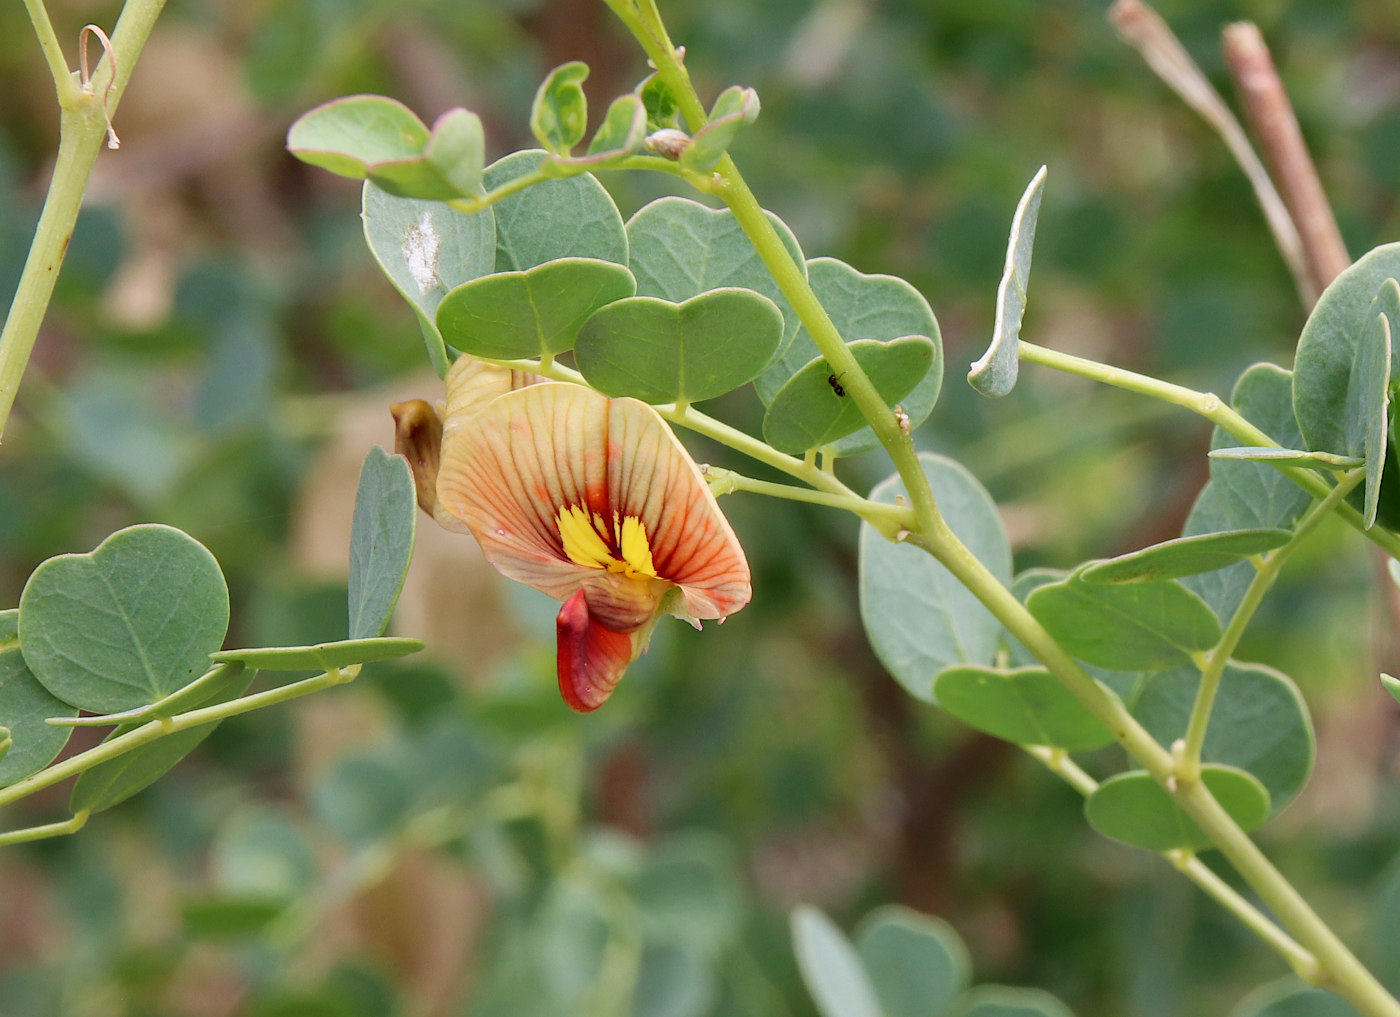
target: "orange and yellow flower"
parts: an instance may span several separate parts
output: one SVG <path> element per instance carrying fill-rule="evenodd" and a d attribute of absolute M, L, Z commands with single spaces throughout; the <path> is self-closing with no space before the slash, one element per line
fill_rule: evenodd
<path fill-rule="evenodd" d="M 565 602 L 557 618 L 559 685 L 567 704 L 579 712 L 595 709 L 607 699 L 629 664 L 644 651 L 657 618 L 667 612 L 698 625 L 703 619 L 724 619 L 750 600 L 750 574 L 742 549 L 693 460 L 653 408 L 632 398 L 611 399 L 583 386 L 543 381 L 479 364 L 463 367 L 460 361 L 451 374 L 431 503 L 427 504 L 423 464 L 432 459 L 403 438 L 407 414 L 402 403 L 394 412 L 400 423 L 400 452 L 407 446 L 419 480 L 420 504 L 444 525 L 469 529 L 499 572 Z"/>

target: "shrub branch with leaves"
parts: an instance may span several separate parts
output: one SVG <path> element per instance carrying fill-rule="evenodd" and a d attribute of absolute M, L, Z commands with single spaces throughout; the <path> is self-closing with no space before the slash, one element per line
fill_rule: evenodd
<path fill-rule="evenodd" d="M 1300 293 L 1321 292 L 1299 340 L 1294 370 L 1258 363 L 1243 373 L 1229 399 L 1035 345 L 1020 338 L 1045 169 L 1032 180 L 1013 218 L 992 343 L 968 379 L 985 396 L 1011 395 L 1022 362 L 1087 378 L 1191 411 L 1214 424 L 1209 477 L 1179 538 L 1068 570 L 1016 572 L 994 501 L 962 464 L 917 449 L 913 431 L 932 414 L 945 374 L 939 327 L 925 298 L 906 282 L 804 254 L 797 237 L 753 195 L 727 149 L 759 115 L 758 95 L 735 85 L 705 107 L 650 0 L 607 0 L 655 69 L 635 90 L 614 100 L 590 133 L 581 62 L 555 68 L 537 92 L 529 124 L 540 147 L 487 164 L 481 119 L 457 108 L 428 126 L 397 100 L 362 94 L 311 110 L 290 128 L 287 147 L 302 160 L 363 181 L 363 219 L 369 250 L 418 318 L 430 363 L 447 384 L 445 405 L 396 410 L 404 459 L 372 450 L 361 478 L 352 544 L 348 639 L 315 646 L 223 650 L 229 599 L 217 562 L 191 537 L 165 526 L 137 526 L 115 533 L 90 553 L 54 557 L 34 570 L 15 610 L 0 612 L 0 720 L 10 733 L 0 765 L 0 807 L 75 775 L 69 819 L 0 835 L 1 844 L 71 832 L 159 777 L 224 719 L 350 680 L 365 663 L 415 651 L 420 642 L 382 637 L 412 552 L 415 500 L 443 525 L 475 534 L 499 569 L 565 601 L 559 617 L 559 681 L 571 706 L 595 709 L 641 652 L 659 615 L 721 619 L 747 602 L 748 570 L 713 499 L 739 491 L 842 509 L 860 518 L 860 611 L 872 647 L 912 697 L 1022 748 L 1084 797 L 1087 822 L 1106 837 L 1161 855 L 1273 949 L 1305 983 L 1335 992 L 1368 1017 L 1396 1017 L 1400 1007 L 1248 836 L 1300 791 L 1312 765 L 1313 737 L 1306 704 L 1286 674 L 1232 656 L 1281 568 L 1327 518 L 1338 516 L 1391 558 L 1400 556 L 1400 485 L 1395 406 L 1400 379 L 1392 332 L 1400 318 L 1400 244 L 1378 247 L 1322 286 L 1300 277 Z M 871 917 L 853 945 L 818 911 L 798 909 L 792 931 L 804 978 L 826 1017 L 912 1013 L 1065 1012 L 1053 997 L 967 989 L 967 959 L 953 930 L 895 909 Z M 34 341 L 85 182 L 159 3 L 130 2 L 92 79 L 74 81 L 38 0 L 28 5 L 56 81 L 64 131 L 49 200 L 0 348 L 0 428 Z M 676 196 L 656 200 L 625 221 L 595 170 L 660 171 L 723 208 Z M 661 420 L 723 445 L 791 478 L 790 484 L 692 464 Z M 750 383 L 765 407 L 761 440 L 695 408 Z M 895 472 L 863 497 L 837 475 L 840 458 L 882 448 Z M 1096 779 L 1072 757 L 1117 741 L 1133 767 Z M 52 764 L 74 726 L 111 726 L 100 746 Z M 1258 899 L 1253 903 L 1197 857 L 1218 848 Z M 249 693 L 255 673 L 307 670 L 320 674 Z M 1221 123 L 1218 107 L 1194 92 L 1193 104 Z"/>

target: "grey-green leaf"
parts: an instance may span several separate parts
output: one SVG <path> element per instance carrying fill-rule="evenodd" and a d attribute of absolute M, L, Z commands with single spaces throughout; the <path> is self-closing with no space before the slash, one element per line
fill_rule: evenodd
<path fill-rule="evenodd" d="M 526 271 L 500 272 L 474 280 L 449 292 L 438 308 L 436 324 L 446 343 L 470 355 L 489 359 L 508 360 L 550 356 L 573 348 L 579 328 L 592 313 L 609 303 L 633 295 L 636 284 L 627 268 L 606 260 L 567 258 L 544 263 Z"/>
<path fill-rule="evenodd" d="M 587 103 L 581 84 L 588 77 L 589 67 L 581 61 L 571 61 L 553 69 L 538 89 L 533 103 L 530 120 L 531 131 L 544 149 L 567 158 L 571 149 L 583 139 L 587 125 Z"/>
<path fill-rule="evenodd" d="M 1386 461 L 1388 426 L 1387 418 L 1392 340 L 1391 324 L 1384 313 L 1377 313 L 1364 328 L 1349 383 L 1346 406 L 1347 453 L 1364 458 L 1365 472 L 1363 503 L 1363 520 L 1367 529 L 1374 524 L 1377 512 L 1382 472 Z M 1395 280 L 1387 279 L 1386 286 L 1395 288 Z"/>
<path fill-rule="evenodd" d="M 286 147 L 298 159 L 342 176 L 362 179 L 371 165 L 420 155 L 429 140 L 429 130 L 408 107 L 394 99 L 376 95 L 354 95 L 336 99 L 316 107 L 299 117 L 287 132 Z"/>
<path fill-rule="evenodd" d="M 1114 736 L 1050 672 L 1041 668 L 1027 668 L 1007 671 L 973 667 L 953 667 L 940 672 L 934 680 L 934 696 L 941 708 L 976 729 L 1016 744 L 1052 746 L 1072 751 L 1099 747 L 1112 741 Z"/>
<path fill-rule="evenodd" d="M 1226 764 L 1245 770 L 1258 779 L 1269 793 L 1272 812 L 1277 813 L 1297 795 L 1309 777 L 1315 754 L 1315 740 L 1307 706 L 1296 686 L 1286 675 L 1264 665 L 1231 663 L 1225 667 L 1213 706 L 1201 756 L 1205 762 Z M 1149 675 L 1132 707 L 1133 714 L 1162 746 L 1169 746 L 1177 739 L 1184 736 L 1200 680 L 1199 672 L 1192 666 Z"/>
<path fill-rule="evenodd" d="M 1159 670 L 1190 662 L 1190 655 L 1213 647 L 1222 636 L 1219 621 L 1203 600 L 1175 580 L 1119 585 L 1096 585 L 1074 576 L 1039 588 L 1028 597 L 1027 608 L 1070 654 L 1092 664 L 1115 670 Z"/>
<path fill-rule="evenodd" d="M 75 813 L 86 808 L 95 813 L 115 806 L 148 786 L 174 766 L 205 739 L 217 725 L 216 720 L 163 737 L 99 764 L 84 772 L 74 784 L 68 808 Z M 191 710 L 228 702 L 242 695 L 255 676 L 255 672 L 246 670 L 240 665 L 225 665 L 214 681 L 202 685 L 203 694 L 194 701 L 181 704 L 181 710 Z M 117 726 L 105 740 L 112 740 L 153 721 L 141 721 Z"/>
<path fill-rule="evenodd" d="M 328 671 L 353 665 L 391 659 L 417 652 L 426 645 L 420 640 L 394 637 L 380 637 L 345 640 L 327 643 L 290 647 L 270 647 L 226 650 L 210 655 L 213 660 L 221 662 L 241 662 L 251 668 L 272 671 L 320 670 Z"/>
<path fill-rule="evenodd" d="M 730 209 L 713 209 L 689 199 L 669 195 L 649 203 L 632 216 L 626 226 L 630 249 L 630 267 L 637 282 L 637 295 L 658 297 L 678 303 L 720 287 L 741 287 L 754 290 L 774 301 L 784 316 L 784 333 L 780 353 L 789 346 L 800 329 L 800 321 Z M 791 231 L 775 214 L 765 214 L 805 278 L 807 266 L 799 244 Z"/>
<path fill-rule="evenodd" d="M 998 397 L 1009 394 L 1017 379 L 1019 363 L 1018 341 L 1023 318 L 1037 222 L 1047 168 L 1042 166 L 1023 193 L 1013 218 L 1004 270 L 998 290 L 993 339 L 988 349 L 969 371 L 968 380 L 975 389 L 984 395 Z"/>
<path fill-rule="evenodd" d="M 1199 850 L 1212 846 L 1212 841 L 1149 774 L 1143 771 L 1132 771 L 1107 778 L 1087 799 L 1085 805 L 1086 818 L 1092 827 L 1103 835 L 1133 846 L 1155 851 L 1183 848 Z M 1269 815 L 1268 792 L 1258 780 L 1243 770 L 1212 764 L 1202 767 L 1202 780 L 1228 814 L 1247 832 L 1257 826 Z"/>
<path fill-rule="evenodd" d="M 494 206 L 496 235 L 495 271 L 525 270 L 552 260 L 575 257 L 600 259 L 625 266 L 628 262 L 627 237 L 622 218 L 610 195 L 592 174 L 578 173 L 564 178 L 545 180 L 499 201 Z M 488 192 L 536 171 L 546 154 L 537 149 L 511 153 L 487 168 L 484 181 Z"/>
<path fill-rule="evenodd" d="M 1081 578 L 1090 583 L 1133 583 L 1175 578 L 1216 570 L 1283 546 L 1291 537 L 1290 531 L 1278 529 L 1254 529 L 1216 532 L 1172 539 L 1111 559 L 1096 562 L 1080 571 Z"/>
<path fill-rule="evenodd" d="M 1308 449 L 1347 453 L 1347 395 L 1359 350 L 1377 308 L 1376 300 L 1387 280 L 1400 278 L 1400 242 L 1376 247 L 1338 275 L 1320 296 L 1306 322 L 1298 344 L 1293 377 L 1293 401 L 1299 428 Z M 1391 363 L 1392 372 L 1400 365 Z"/>
<path fill-rule="evenodd" d="M 20 600 L 19 635 L 25 661 L 36 678 L 56 697 L 81 709 L 102 713 L 122 712 L 159 700 L 204 674 L 209 654 L 219 647 L 227 630 L 229 615 L 228 591 L 217 561 L 198 541 L 173 527 L 145 523 L 114 532 L 91 553 L 60 555 L 39 565 L 27 582 Z"/>
<path fill-rule="evenodd" d="M 824 913 L 813 907 L 800 905 L 791 914 L 791 933 L 799 971 L 822 1017 L 882 1017 L 881 1009 L 871 982 L 850 942 Z"/>
<path fill-rule="evenodd" d="M 866 916 L 856 929 L 855 940 L 859 956 L 876 992 L 884 1017 L 946 1017 L 954 1000 L 968 985 L 971 975 L 971 964 L 965 945 L 952 927 L 940 919 L 897 905 L 889 905 L 877 909 Z"/>
<path fill-rule="evenodd" d="M 654 404 L 677 401 L 696 402 L 719 396 L 754 379 L 768 362 L 782 340 L 782 315 L 773 303 L 754 291 L 738 288 L 716 289 L 678 304 L 652 297 L 635 297 L 612 302 L 594 313 L 580 328 L 574 350 L 578 367 L 590 384 L 608 396 L 630 396 Z"/>
<path fill-rule="evenodd" d="M 765 413 L 763 425 L 764 439 L 777 450 L 798 455 L 810 449 L 829 447 L 866 426 L 863 414 L 846 392 L 840 374 L 835 373 L 825 359 L 818 357 L 795 374 L 774 396 Z M 887 342 L 859 339 L 847 347 L 888 407 L 892 407 L 916 388 L 937 363 L 937 345 L 925 336 L 906 336 Z"/>
<path fill-rule="evenodd" d="M 447 111 L 434 123 L 425 153 L 426 158 L 444 178 L 462 195 L 477 195 L 481 190 L 484 182 L 485 148 L 484 130 L 479 117 L 474 113 L 459 107 Z"/>
<path fill-rule="evenodd" d="M 366 240 L 376 260 L 395 287 L 413 307 L 422 326 L 431 362 L 442 377 L 450 363 L 434 321 L 439 302 L 450 289 L 492 272 L 496 256 L 495 213 L 490 207 L 472 215 L 461 213 L 440 202 L 391 196 L 367 181 L 363 195 L 363 215 Z"/>
<path fill-rule="evenodd" d="M 1380 678 L 1383 688 L 1400 704 L 1400 680 L 1388 674 L 1382 673 Z"/>
<path fill-rule="evenodd" d="M 933 702 L 933 677 L 953 664 L 990 665 L 1002 626 L 990 612 L 932 556 L 911 545 L 889 541 L 868 524 L 862 524 L 859 549 L 859 582 L 861 618 L 871 644 L 884 666 L 909 693 L 922 701 Z M 918 457 L 946 523 L 969 549 L 1003 584 L 1011 582 L 1011 549 L 997 507 L 980 483 L 962 466 L 949 458 L 922 452 Z M 892 504 L 906 492 L 897 473 L 872 489 L 871 499 Z"/>
<path fill-rule="evenodd" d="M 348 586 L 349 634 L 351 640 L 374 638 L 383 634 L 398 598 L 412 557 L 417 516 L 415 482 L 407 460 L 402 455 L 391 455 L 379 446 L 373 446 L 362 465 L 353 515 Z"/>
<path fill-rule="evenodd" d="M 10 746 L 0 757 L 0 787 L 8 786 L 41 769 L 54 759 L 72 734 L 72 728 L 48 725 L 45 719 L 68 712 L 72 709 L 55 697 L 37 681 L 26 665 L 17 639 L 5 639 L 0 632 L 0 722 L 8 731 Z M 17 611 L 2 612 L 14 616 L 17 622 Z"/>
<path fill-rule="evenodd" d="M 436 120 L 421 155 L 383 162 L 368 167 L 367 178 L 382 190 L 394 196 L 437 201 L 479 195 L 483 181 L 485 146 L 484 132 L 478 115 L 459 107 L 447 111 Z"/>
<path fill-rule="evenodd" d="M 940 333 L 931 308 L 918 291 L 904 280 L 888 275 L 864 275 L 839 260 L 821 257 L 808 262 L 809 282 L 839 332 L 848 341 L 866 339 L 885 341 L 907 336 L 926 336 L 935 343 L 934 366 L 901 404 L 912 428 L 926 420 L 938 398 L 944 372 Z M 804 328 L 781 356 L 755 382 L 756 391 L 767 404 L 790 378 L 821 354 Z M 847 456 L 879 447 L 874 432 L 867 427 L 838 441 L 834 452 Z"/>

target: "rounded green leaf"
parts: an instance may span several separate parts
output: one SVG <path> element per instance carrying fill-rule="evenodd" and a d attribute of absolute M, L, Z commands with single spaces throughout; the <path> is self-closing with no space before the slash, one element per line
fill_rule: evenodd
<path fill-rule="evenodd" d="M 68 806 L 74 813 L 86 809 L 96 813 L 115 806 L 148 786 L 172 768 L 202 742 L 217 727 L 217 720 L 163 737 L 95 766 L 82 773 L 74 785 Z M 256 672 L 244 669 L 240 664 L 223 667 L 213 681 L 201 684 L 199 695 L 179 704 L 179 710 L 186 711 L 227 702 L 240 697 L 252 682 Z M 113 740 L 149 722 L 144 720 L 116 726 L 106 740 Z"/>
<path fill-rule="evenodd" d="M 475 214 L 461 213 L 440 202 L 392 196 L 367 181 L 363 195 L 363 215 L 366 240 L 375 259 L 395 287 L 414 308 L 424 332 L 430 358 L 440 376 L 445 376 L 449 361 L 434 321 L 439 302 L 450 289 L 492 272 L 497 252 L 493 209 L 487 208 Z"/>
<path fill-rule="evenodd" d="M 647 134 L 647 113 L 642 101 L 637 95 L 628 94 L 619 97 L 612 102 L 589 144 L 586 156 L 580 159 L 570 159 L 571 163 L 595 166 L 606 166 L 641 151 Z"/>
<path fill-rule="evenodd" d="M 609 303 L 591 316 L 580 329 L 574 351 L 578 367 L 590 384 L 608 396 L 629 396 L 654 404 L 677 401 L 696 402 L 714 398 L 754 379 L 776 351 L 782 336 L 782 315 L 772 302 L 755 292 L 737 287 L 711 291 L 678 304 L 652 297 L 634 297 Z"/>
<path fill-rule="evenodd" d="M 1047 167 L 1042 166 L 1023 193 L 1013 217 L 1004 270 L 998 290 L 993 340 L 981 358 L 971 366 L 968 376 L 969 383 L 983 395 L 998 397 L 1006 395 L 1013 389 L 1018 376 L 1019 360 L 1018 342 L 1025 308 L 1027 288 L 1037 222 Z"/>
<path fill-rule="evenodd" d="M 1320 296 L 1306 322 L 1298 344 L 1293 377 L 1293 399 L 1298 425 L 1308 449 L 1349 453 L 1347 395 L 1362 342 L 1380 305 L 1376 301 L 1387 280 L 1400 278 L 1400 242 L 1377 247 L 1337 276 Z"/>
<path fill-rule="evenodd" d="M 1039 989 L 986 985 L 971 989 L 963 998 L 955 1011 L 956 1017 L 1073 1017 L 1072 1011 L 1054 995 Z"/>
<path fill-rule="evenodd" d="M 1070 654 L 1089 663 L 1114 670 L 1160 670 L 1189 662 L 1191 654 L 1211 649 L 1222 636 L 1219 621 L 1202 599 L 1175 580 L 1115 585 L 1091 584 L 1075 576 L 1037 588 L 1028 598 L 1027 608 Z"/>
<path fill-rule="evenodd" d="M 1016 744 L 1053 746 L 1073 751 L 1098 747 L 1113 741 L 1113 735 L 1049 672 L 1038 667 L 1007 671 L 970 667 L 955 667 L 940 672 L 934 680 L 934 696 L 941 708 L 974 728 Z"/>
<path fill-rule="evenodd" d="M 1264 665 L 1231 663 L 1226 666 L 1214 702 L 1201 756 L 1205 762 L 1225 764 L 1247 771 L 1260 781 L 1269 794 L 1273 813 L 1278 812 L 1296 796 L 1309 778 L 1315 755 L 1315 738 L 1306 704 L 1295 684 L 1285 675 Z M 1131 709 L 1134 715 L 1160 744 L 1168 747 L 1185 733 L 1201 676 L 1193 666 L 1149 675 Z"/>
<path fill-rule="evenodd" d="M 784 316 L 782 352 L 796 336 L 801 323 L 730 209 L 713 209 L 689 199 L 671 196 L 658 199 L 641 208 L 626 224 L 630 250 L 629 266 L 637 281 L 637 294 L 680 302 L 721 287 L 744 287 L 772 299 Z M 765 213 L 787 250 L 805 277 L 807 268 L 799 243 L 788 227 L 773 213 Z"/>
<path fill-rule="evenodd" d="M 592 258 L 626 265 L 628 261 L 627 235 L 620 214 L 610 195 L 590 173 L 580 173 L 564 178 L 545 180 L 495 203 L 496 249 L 494 271 L 524 270 L 564 257 Z M 488 167 L 485 174 L 486 189 L 493 190 L 536 171 L 547 154 L 535 149 L 510 154 Z"/>
<path fill-rule="evenodd" d="M 1229 1017 L 1360 1017 L 1359 1011 L 1339 996 L 1324 990 L 1306 986 L 1300 979 L 1290 976 L 1260 987 L 1248 995 L 1230 1012 Z"/>
<path fill-rule="evenodd" d="M 648 119 L 647 123 L 649 131 L 678 127 L 679 118 L 679 108 L 674 95 L 658 73 L 652 73 L 636 86 L 635 91 L 642 101 L 646 109 Z"/>
<path fill-rule="evenodd" d="M 933 703 L 933 677 L 954 664 L 990 665 L 1003 627 L 974 596 L 928 553 L 907 544 L 889 541 L 868 524 L 862 524 L 859 549 L 859 590 L 862 622 L 872 646 L 884 666 L 909 693 L 919 699 Z M 1011 550 L 997 507 L 980 483 L 960 463 L 931 453 L 920 453 L 919 459 L 945 521 L 971 552 L 1004 584 L 1011 581 Z M 876 486 L 869 497 L 878 502 L 893 503 L 906 492 L 897 473 Z"/>
<path fill-rule="evenodd" d="M 1105 584 L 1136 583 L 1175 578 L 1219 569 L 1280 547 L 1290 539 L 1291 531 L 1279 529 L 1256 529 L 1217 532 L 1173 539 L 1114 558 L 1097 562 L 1083 569 L 1079 574 L 1085 582 Z"/>
<path fill-rule="evenodd" d="M 881 1009 L 873 986 L 855 950 L 847 939 L 825 914 L 813 907 L 802 905 L 793 910 L 790 922 L 793 945 L 800 973 L 822 1017 L 882 1017 Z"/>
<path fill-rule="evenodd" d="M 538 89 L 533 103 L 530 120 L 531 132 L 546 150 L 564 156 L 584 138 L 587 125 L 587 102 L 581 84 L 589 75 L 589 67 L 581 61 L 571 61 L 553 69 Z"/>
<path fill-rule="evenodd" d="M 55 697 L 37 681 L 26 665 L 17 639 L 5 639 L 0 631 L 0 720 L 8 730 L 9 746 L 0 756 L 0 787 L 8 786 L 41 769 L 57 756 L 71 735 L 73 729 L 45 723 L 46 719 L 71 712 L 71 707 Z M 3 612 L 17 617 L 17 611 Z"/>
<path fill-rule="evenodd" d="M 1400 358 L 1392 357 L 1386 366 L 1379 331 L 1395 331 L 1385 312 L 1394 309 L 1397 298 L 1391 288 L 1400 276 L 1400 244 L 1387 244 L 1372 250 L 1339 275 L 1321 295 L 1304 327 L 1295 358 L 1293 400 L 1298 424 L 1307 449 L 1363 456 L 1367 433 L 1371 434 L 1375 451 L 1366 488 L 1353 494 L 1351 501 L 1370 517 L 1370 504 L 1375 503 L 1375 519 L 1388 528 L 1400 528 L 1400 461 L 1379 449 L 1384 439 L 1384 422 L 1378 423 L 1378 407 L 1384 410 L 1385 389 L 1394 387 L 1400 379 Z M 1377 479 L 1376 470 L 1390 480 Z"/>
<path fill-rule="evenodd" d="M 394 99 L 376 95 L 354 95 L 333 100 L 312 109 L 297 119 L 288 130 L 286 148 L 299 159 L 343 176 L 362 179 L 371 165 L 388 161 L 411 158 L 421 154 L 429 139 L 429 130 L 408 107 Z"/>
<path fill-rule="evenodd" d="M 971 976 L 971 963 L 965 945 L 952 927 L 940 919 L 897 905 L 889 905 L 873 911 L 862 920 L 855 933 L 856 948 L 878 996 L 884 1017 L 946 1017 L 952 1003 L 967 986 Z"/>
<path fill-rule="evenodd" d="M 455 108 L 443 114 L 435 123 L 422 154 L 413 157 L 381 162 L 368 167 L 367 178 L 382 190 L 394 196 L 437 201 L 445 201 L 479 194 L 483 180 L 485 143 L 483 130 L 479 117 L 463 108 Z"/>
<path fill-rule="evenodd" d="M 415 482 L 407 460 L 402 455 L 392 455 L 379 446 L 374 446 L 367 455 L 362 466 L 353 514 L 348 585 L 349 633 L 351 640 L 362 640 L 380 636 L 386 628 L 402 587 L 412 556 L 417 516 Z"/>
<path fill-rule="evenodd" d="M 774 396 L 765 413 L 763 425 L 764 439 L 777 450 L 793 454 L 833 445 L 840 439 L 866 427 L 865 419 L 856 403 L 847 395 L 840 375 L 836 374 L 824 358 L 818 357 L 795 374 Z M 888 407 L 907 396 L 937 364 L 937 346 L 924 336 L 907 336 L 888 342 L 860 339 L 847 346 Z"/>
<path fill-rule="evenodd" d="M 1212 842 L 1150 775 L 1143 771 L 1130 771 L 1106 779 L 1085 801 L 1087 822 L 1100 834 L 1133 846 L 1155 851 L 1164 851 L 1179 848 L 1202 850 L 1212 846 Z M 1222 807 L 1246 831 L 1253 829 L 1269 815 L 1268 792 L 1256 778 L 1239 769 L 1212 764 L 1202 768 L 1202 779 Z"/>
<path fill-rule="evenodd" d="M 581 324 L 594 312 L 605 305 L 634 294 L 636 284 L 627 268 L 612 262 L 580 258 L 568 258 L 545 263 L 523 272 L 502 272 L 480 278 L 450 291 L 437 310 L 437 326 L 446 342 L 465 353 L 482 358 L 504 360 L 549 356 L 572 349 Z"/>
<path fill-rule="evenodd" d="M 1088 673 L 1125 703 L 1132 703 L 1144 675 L 1139 671 L 1121 671 L 1099 668 L 1081 661 L 1082 665 Z M 1032 592 L 1042 586 L 1062 580 L 1067 574 L 1062 570 L 1041 567 L 1024 570 L 1015 577 L 1010 587 L 1012 594 L 1024 605 Z M 1014 667 L 1041 666 L 1041 662 L 1016 639 L 1008 630 L 1002 634 L 1010 665 Z"/>
<path fill-rule="evenodd" d="M 56 697 L 79 708 L 100 713 L 119 712 L 155 702 L 194 680 L 207 670 L 208 655 L 219 648 L 227 629 L 229 616 L 228 590 L 217 561 L 198 541 L 173 527 L 148 523 L 114 532 L 90 554 L 66 554 L 43 562 L 28 579 L 20 600 L 20 639 L 25 661 L 36 678 Z"/>
<path fill-rule="evenodd" d="M 757 118 L 760 108 L 758 96 L 753 89 L 730 85 L 717 99 L 709 115 L 707 124 L 696 132 L 680 159 L 682 165 L 693 172 L 710 173 L 728 149 L 738 132 Z"/>
<path fill-rule="evenodd" d="M 941 388 L 943 369 L 940 332 L 932 311 L 920 293 L 906 281 L 892 276 L 863 274 L 836 259 L 820 258 L 808 262 L 809 282 L 839 332 L 847 341 L 871 339 L 885 342 L 907 336 L 925 336 L 935 344 L 934 366 L 900 405 L 914 428 L 930 414 Z M 768 404 L 791 377 L 821 354 L 804 328 L 778 359 L 755 382 L 760 398 Z M 836 454 L 849 455 L 879 447 L 873 432 L 867 427 L 836 442 Z"/>
<path fill-rule="evenodd" d="M 444 112 L 434 123 L 424 156 L 461 195 L 477 195 L 483 187 L 485 160 L 485 146 L 484 131 L 480 118 L 474 113 L 459 107 Z"/>
<path fill-rule="evenodd" d="M 251 668 L 272 671 L 322 670 L 328 671 L 353 665 L 391 659 L 417 652 L 426 645 L 420 640 L 405 638 L 382 637 L 355 639 L 303 646 L 255 648 L 227 650 L 212 654 L 212 659 L 218 662 L 240 662 Z"/>

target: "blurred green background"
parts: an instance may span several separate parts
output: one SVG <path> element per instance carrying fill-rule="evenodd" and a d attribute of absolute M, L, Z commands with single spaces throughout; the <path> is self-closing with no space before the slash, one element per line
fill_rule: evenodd
<path fill-rule="evenodd" d="M 7 1017 L 90 1015 L 415 1017 L 602 1013 L 640 955 L 639 1016 L 812 1015 L 787 943 L 787 910 L 800 901 L 825 907 L 843 926 L 893 900 L 949 919 L 970 945 L 978 980 L 1043 986 L 1084 1015 L 1220 1014 L 1283 966 L 1156 858 L 1108 843 L 1084 827 L 1077 797 L 1027 757 L 908 699 L 869 652 L 855 610 L 855 523 L 843 515 L 736 495 L 724 503 L 754 565 L 755 602 L 718 631 L 667 624 L 601 713 L 571 716 L 553 688 L 553 604 L 496 578 L 469 540 L 420 527 L 420 547 L 395 630 L 429 640 L 428 651 L 311 700 L 228 722 L 165 780 L 71 838 L 0 851 L 0 1012 Z M 164 13 L 117 118 L 122 150 L 104 154 L 0 456 L 0 607 L 13 606 L 32 567 L 137 520 L 174 523 L 211 547 L 230 576 L 234 645 L 295 644 L 342 636 L 346 537 L 357 467 L 369 444 L 391 442 L 390 400 L 437 395 L 413 317 L 374 267 L 360 236 L 358 185 L 297 164 L 280 147 L 288 123 L 313 103 L 366 90 L 399 97 L 426 119 L 463 104 L 484 118 L 492 159 L 528 144 L 528 105 L 549 66 L 582 58 L 595 110 L 646 74 L 644 62 L 602 4 L 572 0 L 178 0 Z M 1114 36 L 1098 0 L 771 0 L 668 0 L 661 5 L 703 96 L 736 82 L 758 89 L 764 112 L 732 151 L 761 200 L 792 226 L 807 253 L 905 277 L 929 298 L 943 327 L 948 383 L 919 444 L 963 460 L 1000 500 L 1021 569 L 1115 554 L 1175 535 L 1206 474 L 1207 428 L 1199 419 L 1032 369 L 1008 400 L 982 400 L 961 379 L 988 339 L 1009 219 L 1022 188 L 1042 162 L 1050 166 L 1024 337 L 1226 395 L 1240 369 L 1261 358 L 1288 365 L 1304 313 L 1246 184 L 1216 140 Z M 1373 677 L 1400 664 L 1370 555 L 1350 533 L 1325 530 L 1282 580 L 1239 654 L 1292 674 L 1313 706 L 1321 762 L 1308 790 L 1259 837 L 1344 936 L 1362 945 L 1400 835 L 1394 712 Z M 1170 0 L 1159 8 L 1226 95 L 1217 32 L 1230 19 L 1255 19 L 1269 39 L 1354 255 L 1400 233 L 1400 16 L 1391 0 Z M 11 292 L 37 215 L 57 134 L 52 90 L 21 6 L 0 9 L 0 275 Z M 115 4 L 65 0 L 51 5 L 61 39 L 115 15 Z M 669 186 L 658 178 L 604 178 L 627 216 Z M 64 801 L 59 788 L 8 811 L 4 828 L 47 821 Z M 740 392 L 709 409 L 756 432 L 760 406 Z M 857 487 L 881 480 L 888 467 L 873 456 L 843 466 Z M 1400 950 L 1372 957 L 1393 986 L 1400 978 Z M 687 437 L 698 457 L 740 465 Z"/>

